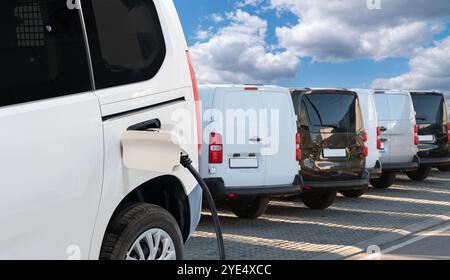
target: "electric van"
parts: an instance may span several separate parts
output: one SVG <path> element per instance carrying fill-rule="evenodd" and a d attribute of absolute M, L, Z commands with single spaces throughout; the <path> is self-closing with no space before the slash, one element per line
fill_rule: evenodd
<path fill-rule="evenodd" d="M 203 148 L 200 159 L 200 173 L 205 180 L 215 199 L 226 203 L 238 217 L 246 219 L 254 219 L 265 213 L 270 197 L 283 196 L 295 196 L 300 194 L 302 185 L 297 159 L 299 152 L 295 113 L 288 89 L 278 87 L 257 85 L 205 85 L 200 87 L 200 98 L 202 102 L 203 114 L 203 129 L 205 137 Z"/>
<path fill-rule="evenodd" d="M 196 228 L 200 218 L 202 198 L 202 190 L 186 169 L 177 168 L 169 172 L 132 170 L 125 167 L 122 158 L 121 140 L 125 132 L 135 129 L 171 131 L 181 125 L 177 115 L 184 113 L 183 126 L 190 127 L 191 141 L 187 141 L 180 147 L 194 159 L 194 167 L 198 166 L 198 135 L 197 114 L 195 101 L 198 97 L 195 78 L 182 28 L 173 2 L 166 0 L 85 0 L 77 1 L 43 0 L 29 1 L 1 0 L 0 5 L 0 28 L 2 36 L 0 43 L 0 59 L 3 70 L 0 79 L 0 145 L 2 181 L 0 185 L 0 259 L 116 259 L 125 260 L 182 259 L 184 243 Z M 158 157 L 148 157 L 148 161 L 159 161 Z"/>
<path fill-rule="evenodd" d="M 407 173 L 410 178 L 417 181 L 425 180 L 429 175 L 432 167 L 438 168 L 442 171 L 446 171 L 450 170 L 450 124 L 448 120 L 448 114 L 447 105 L 444 94 L 435 92 L 412 91 L 411 96 L 413 101 L 416 114 L 416 120 L 417 124 L 419 145 L 418 145 L 420 161 L 420 166 L 418 170 Z"/>
<path fill-rule="evenodd" d="M 417 154 L 419 141 L 416 124 L 413 102 L 409 92 L 401 90 L 372 90 L 376 106 L 381 135 L 380 136 L 381 145 L 380 150 L 380 158 L 382 165 L 382 173 L 380 177 L 371 179 L 371 184 L 376 188 L 389 188 L 395 182 L 396 174 L 400 172 L 413 172 L 418 169 L 420 160 Z"/>
<path fill-rule="evenodd" d="M 365 89 L 351 89 L 356 92 L 357 92 L 361 108 L 364 125 L 364 129 L 367 135 L 367 141 L 368 155 L 366 158 L 366 167 L 368 171 L 371 178 L 379 178 L 382 173 L 382 165 L 380 160 L 381 138 L 380 140 L 381 132 L 380 128 L 378 124 L 378 116 L 377 112 L 374 98 L 371 90 Z"/>
<path fill-rule="evenodd" d="M 301 197 L 306 206 L 313 209 L 326 209 L 334 203 L 338 191 L 348 197 L 359 197 L 367 191 L 369 175 L 366 169 L 366 159 L 368 155 L 367 134 L 364 130 L 364 125 L 358 96 L 355 92 L 344 89 L 291 89 L 295 111 L 298 117 L 298 132 L 300 136 L 300 144 L 301 154 L 299 161 L 304 182 L 304 189 Z"/>

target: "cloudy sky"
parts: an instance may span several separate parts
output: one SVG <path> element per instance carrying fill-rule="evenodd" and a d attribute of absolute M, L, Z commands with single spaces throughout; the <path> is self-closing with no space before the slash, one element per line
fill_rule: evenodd
<path fill-rule="evenodd" d="M 198 77 L 201 83 L 268 83 L 286 86 L 330 87 L 361 87 L 435 89 L 442 90 L 450 93 L 450 0 L 237 0 L 174 0 L 183 25 L 196 67 Z"/>

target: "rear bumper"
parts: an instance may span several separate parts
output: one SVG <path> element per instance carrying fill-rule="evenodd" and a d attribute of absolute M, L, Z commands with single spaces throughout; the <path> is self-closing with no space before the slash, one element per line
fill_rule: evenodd
<path fill-rule="evenodd" d="M 414 160 L 412 162 L 398 163 L 387 163 L 383 164 L 382 168 L 383 172 L 387 171 L 388 172 L 399 172 L 410 171 L 414 171 L 418 169 L 421 162 L 420 158 L 418 156 L 414 156 Z"/>
<path fill-rule="evenodd" d="M 371 168 L 368 169 L 370 179 L 379 178 L 381 177 L 382 173 L 382 165 L 380 161 L 377 161 L 375 167 Z"/>
<path fill-rule="evenodd" d="M 352 190 L 356 190 L 366 188 L 369 183 L 369 172 L 367 171 L 358 179 L 354 180 L 332 181 L 322 181 L 324 182 L 316 181 L 304 181 L 304 191 L 325 190 L 333 191 Z"/>
<path fill-rule="evenodd" d="M 450 165 L 450 153 L 446 155 L 448 156 L 442 157 L 421 157 L 420 160 L 420 164 L 421 166 L 432 167 L 436 167 Z"/>
<path fill-rule="evenodd" d="M 233 198 L 244 197 L 269 197 L 286 196 L 297 195 L 301 194 L 303 187 L 303 181 L 301 176 L 297 175 L 293 183 L 288 185 L 263 186 L 247 187 L 226 187 L 222 178 L 209 178 L 205 179 L 206 184 L 207 184 L 210 191 L 215 200 L 219 200 L 230 199 L 229 195 L 233 195 L 232 199 Z"/>

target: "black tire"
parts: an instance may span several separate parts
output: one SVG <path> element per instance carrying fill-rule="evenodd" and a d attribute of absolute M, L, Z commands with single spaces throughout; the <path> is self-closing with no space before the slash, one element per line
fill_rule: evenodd
<path fill-rule="evenodd" d="M 268 198 L 258 198 L 254 199 L 250 199 L 240 200 L 236 201 L 231 204 L 231 209 L 234 214 L 238 217 L 242 219 L 256 219 L 265 213 L 268 207 L 270 199 Z"/>
<path fill-rule="evenodd" d="M 310 191 L 312 192 L 307 192 L 303 193 L 302 198 L 303 202 L 308 208 L 316 210 L 322 210 L 326 209 L 332 205 L 335 201 L 337 196 L 337 192 L 335 191 Z"/>
<path fill-rule="evenodd" d="M 406 172 L 407 175 L 411 180 L 416 181 L 423 181 L 427 178 L 428 178 L 431 172 L 431 167 L 428 167 L 420 166 L 418 170 L 410 172 Z"/>
<path fill-rule="evenodd" d="M 380 178 L 374 179 L 370 179 L 370 184 L 374 187 L 378 189 L 386 189 L 390 187 L 394 184 L 396 178 L 396 174 L 392 172 L 383 172 Z"/>
<path fill-rule="evenodd" d="M 173 241 L 177 260 L 182 260 L 184 252 L 183 238 L 179 227 L 176 221 L 170 213 L 164 209 L 158 206 L 144 203 L 132 203 L 115 216 L 108 226 L 103 242 L 100 255 L 100 260 L 125 260 L 128 252 L 136 240 L 145 232 L 153 228 L 164 230 L 170 237 Z"/>
<path fill-rule="evenodd" d="M 365 187 L 361 189 L 351 190 L 340 191 L 340 193 L 344 196 L 348 198 L 358 198 L 364 195 L 367 191 L 368 190 L 368 186 L 365 186 Z"/>
<path fill-rule="evenodd" d="M 445 165 L 447 166 L 442 166 L 438 167 L 439 171 L 444 172 L 449 172 L 450 170 L 450 165 Z"/>

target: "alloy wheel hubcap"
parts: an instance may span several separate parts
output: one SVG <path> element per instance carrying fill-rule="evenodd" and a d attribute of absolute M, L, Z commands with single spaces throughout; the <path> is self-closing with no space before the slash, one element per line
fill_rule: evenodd
<path fill-rule="evenodd" d="M 126 256 L 126 260 L 176 260 L 176 251 L 174 243 L 170 236 L 167 232 L 163 230 L 158 228 L 148 230 L 139 236 L 128 251 Z"/>

